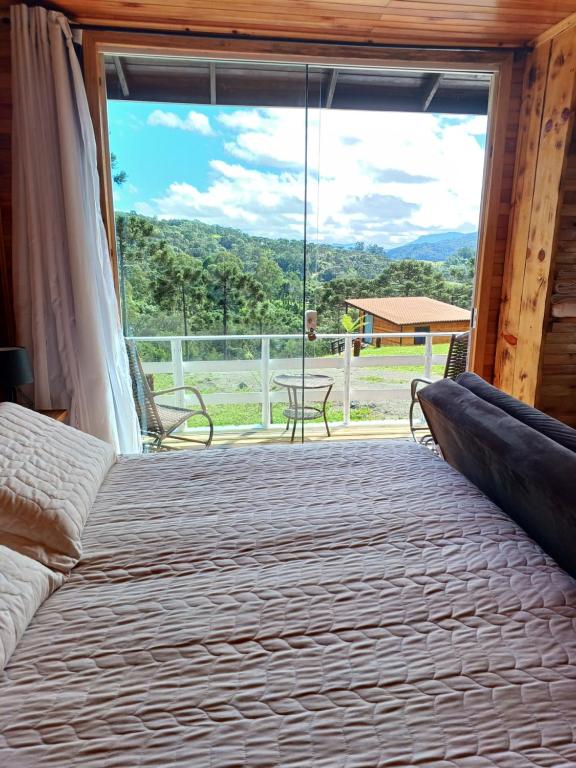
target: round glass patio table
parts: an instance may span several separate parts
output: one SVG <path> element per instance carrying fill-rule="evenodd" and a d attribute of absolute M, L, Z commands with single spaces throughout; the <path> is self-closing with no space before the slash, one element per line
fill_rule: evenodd
<path fill-rule="evenodd" d="M 288 392 L 289 406 L 282 412 L 287 419 L 286 429 L 290 429 L 290 424 L 293 420 L 291 442 L 294 441 L 297 422 L 323 418 L 328 436 L 330 436 L 326 412 L 326 406 L 332 388 L 334 384 L 334 380 L 331 376 L 319 374 L 279 374 L 273 378 L 273 383 L 286 388 Z M 327 389 L 321 406 L 306 405 L 304 401 L 304 390 Z M 299 390 L 301 394 L 301 402 L 299 402 L 298 395 Z"/>

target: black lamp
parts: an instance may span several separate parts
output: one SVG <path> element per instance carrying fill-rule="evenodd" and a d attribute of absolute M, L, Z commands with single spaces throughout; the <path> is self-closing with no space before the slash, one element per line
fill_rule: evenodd
<path fill-rule="evenodd" d="M 12 402 L 16 402 L 16 390 L 20 386 L 32 383 L 34 379 L 30 360 L 26 348 L 22 347 L 0 347 L 0 390 L 3 389 Z"/>

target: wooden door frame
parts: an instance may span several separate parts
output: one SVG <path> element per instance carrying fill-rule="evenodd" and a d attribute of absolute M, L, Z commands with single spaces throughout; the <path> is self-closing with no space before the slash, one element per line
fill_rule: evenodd
<path fill-rule="evenodd" d="M 508 117 L 514 56 L 513 52 L 495 50 L 434 50 L 415 47 L 407 48 L 311 43 L 228 38 L 216 38 L 144 32 L 123 32 L 91 30 L 83 32 L 83 55 L 86 90 L 96 137 L 101 188 L 102 212 L 107 233 L 117 293 L 119 298 L 119 291 L 109 151 L 104 54 L 133 55 L 165 55 L 220 60 L 235 59 L 317 64 L 427 70 L 432 72 L 449 70 L 486 72 L 492 75 L 489 104 L 486 149 L 474 290 L 474 316 L 476 320 L 472 335 L 469 368 L 481 374 L 485 366 L 488 340 L 488 318 L 495 263 L 494 255 L 497 233 Z"/>

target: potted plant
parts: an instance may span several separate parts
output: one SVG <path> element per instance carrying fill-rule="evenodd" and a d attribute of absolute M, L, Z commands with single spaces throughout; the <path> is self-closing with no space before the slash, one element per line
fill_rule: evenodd
<path fill-rule="evenodd" d="M 362 318 L 359 317 L 355 319 L 348 314 L 344 314 L 341 318 L 340 322 L 346 333 L 351 334 L 355 333 L 362 325 Z M 353 356 L 360 356 L 362 341 L 361 337 L 353 338 Z"/>

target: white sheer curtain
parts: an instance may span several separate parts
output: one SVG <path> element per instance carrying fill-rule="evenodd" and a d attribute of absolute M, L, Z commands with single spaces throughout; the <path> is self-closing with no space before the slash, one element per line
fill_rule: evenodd
<path fill-rule="evenodd" d="M 20 5 L 11 7 L 13 94 L 13 136 L 14 278 L 16 319 L 19 343 L 28 348 L 35 371 L 34 396 L 36 408 L 68 408 L 71 424 L 114 445 L 121 453 L 140 451 L 140 439 L 105 232 L 101 216 L 95 140 L 81 73 L 67 20 L 59 13 Z"/>

